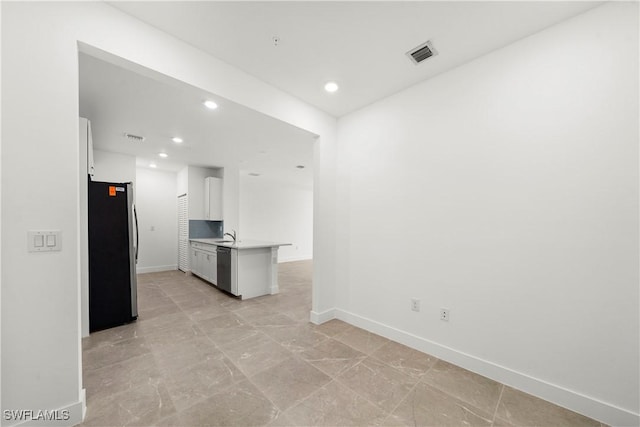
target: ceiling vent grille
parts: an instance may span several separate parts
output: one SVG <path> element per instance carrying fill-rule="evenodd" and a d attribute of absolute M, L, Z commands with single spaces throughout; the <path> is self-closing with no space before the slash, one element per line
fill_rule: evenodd
<path fill-rule="evenodd" d="M 407 52 L 407 54 L 412 61 L 416 65 L 433 56 L 437 55 L 437 51 L 433 47 L 432 43 L 428 40 L 427 42 Z"/>
<path fill-rule="evenodd" d="M 128 133 L 124 133 L 124 136 L 129 140 L 133 142 L 142 142 L 146 139 L 142 136 L 136 135 Z"/>

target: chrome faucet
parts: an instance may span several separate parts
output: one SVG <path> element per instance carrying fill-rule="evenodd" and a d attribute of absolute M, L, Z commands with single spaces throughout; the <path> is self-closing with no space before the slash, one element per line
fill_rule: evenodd
<path fill-rule="evenodd" d="M 224 236 L 229 235 L 233 240 L 235 244 L 236 240 L 236 231 L 234 230 L 232 230 L 232 233 L 224 233 L 223 237 L 224 239 Z"/>

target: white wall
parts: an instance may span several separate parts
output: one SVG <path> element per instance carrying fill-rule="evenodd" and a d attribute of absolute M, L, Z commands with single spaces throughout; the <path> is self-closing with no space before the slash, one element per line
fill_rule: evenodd
<path fill-rule="evenodd" d="M 338 316 L 611 424 L 638 425 L 639 398 L 638 175 L 638 4 L 612 3 L 600 7 L 393 96 L 339 120 L 340 174 L 345 180 L 339 199 L 349 206 L 337 222 L 348 236 L 348 269 L 338 284 Z M 422 299 L 421 313 L 410 311 L 410 297 Z M 450 308 L 451 321 L 439 321 L 439 308 Z"/>
<path fill-rule="evenodd" d="M 334 287 L 335 219 L 331 214 L 335 200 L 333 165 L 335 158 L 335 119 L 233 67 L 208 55 L 185 43 L 128 16 L 101 2 L 1 2 L 2 60 L 2 130 L 1 189 L 2 361 L 2 409 L 71 409 L 71 424 L 80 421 L 84 397 L 81 384 L 79 213 L 81 198 L 79 191 L 78 96 L 78 46 L 90 54 L 128 66 L 118 61 L 118 57 L 226 98 L 319 135 L 314 168 L 318 168 L 314 208 L 328 214 L 314 223 L 314 230 L 320 237 L 314 240 L 315 264 L 313 309 L 322 313 L 333 306 Z M 26 253 L 26 231 L 33 229 L 59 229 L 62 233 L 62 252 Z M 3 419 L 3 425 L 16 424 Z"/>
<path fill-rule="evenodd" d="M 138 217 L 139 235 L 139 255 L 137 269 L 138 273 L 172 270 L 177 269 L 178 228 L 177 207 L 177 174 L 173 172 L 161 171 L 142 168 L 136 168 L 136 208 Z"/>
<path fill-rule="evenodd" d="M 119 182 L 132 182 L 136 187 L 136 160 L 134 156 L 124 154 L 108 152 L 94 149 L 94 157 L 95 171 L 92 181 Z"/>
<path fill-rule="evenodd" d="M 239 168 L 235 165 L 227 165 L 222 172 L 223 183 L 222 187 L 223 209 L 223 233 L 232 232 L 232 230 L 237 230 L 237 238 L 241 238 L 240 221 L 240 204 L 239 200 L 240 194 L 240 173 Z"/>
<path fill-rule="evenodd" d="M 180 196 L 188 193 L 188 167 L 185 167 L 178 172 L 177 173 L 177 187 L 176 196 Z"/>
<path fill-rule="evenodd" d="M 307 190 L 270 182 L 256 177 L 241 175 L 240 182 L 240 222 L 239 231 L 244 238 L 289 243 L 293 245 L 280 247 L 278 253 L 278 261 L 282 262 L 311 259 L 313 247 L 313 190 Z"/>

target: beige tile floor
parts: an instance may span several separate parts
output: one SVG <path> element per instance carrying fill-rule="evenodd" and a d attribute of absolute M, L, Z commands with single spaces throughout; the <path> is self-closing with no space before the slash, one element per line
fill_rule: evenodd
<path fill-rule="evenodd" d="M 318 326 L 308 323 L 311 300 L 311 261 L 279 264 L 280 294 L 243 301 L 234 299 L 197 278 L 177 271 L 139 275 L 139 320 L 131 324 L 95 333 L 83 340 L 84 384 L 87 391 L 87 415 L 83 426 L 342 426 L 601 426 L 598 422 L 556 406 L 450 364 L 337 320 Z"/>

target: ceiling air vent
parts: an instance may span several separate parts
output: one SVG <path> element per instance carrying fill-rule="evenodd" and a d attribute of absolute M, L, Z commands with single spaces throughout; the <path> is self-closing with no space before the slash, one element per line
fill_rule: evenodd
<path fill-rule="evenodd" d="M 124 133 L 124 136 L 129 140 L 133 142 L 143 142 L 145 138 L 142 136 L 140 136 L 128 133 Z"/>
<path fill-rule="evenodd" d="M 432 43 L 428 40 L 427 42 L 407 52 L 407 54 L 416 65 L 429 58 L 435 55 L 437 55 L 437 51 L 433 47 Z"/>

